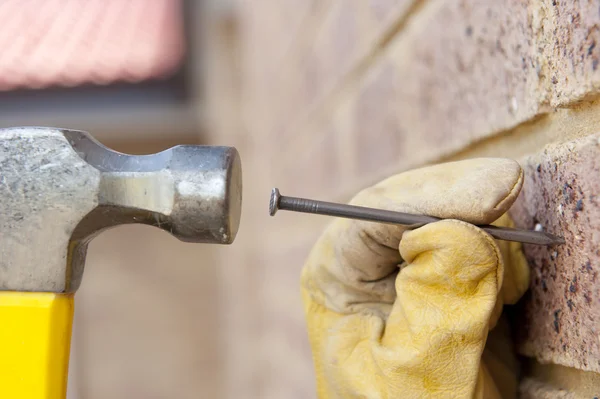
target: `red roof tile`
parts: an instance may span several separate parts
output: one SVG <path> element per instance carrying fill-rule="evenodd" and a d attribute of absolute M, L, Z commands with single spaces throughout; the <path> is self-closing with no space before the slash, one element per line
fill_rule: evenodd
<path fill-rule="evenodd" d="M 52 86 L 74 86 L 88 83 L 105 84 L 120 82 L 135 82 L 164 77 L 174 72 L 181 64 L 184 51 L 184 42 L 180 0 L 2 0 L 0 4 L 0 91 L 22 88 L 42 88 Z"/>

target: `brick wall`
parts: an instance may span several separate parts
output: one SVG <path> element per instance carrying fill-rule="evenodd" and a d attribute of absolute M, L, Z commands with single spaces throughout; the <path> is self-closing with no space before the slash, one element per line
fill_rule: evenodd
<path fill-rule="evenodd" d="M 123 226 L 102 233 L 90 243 L 83 280 L 76 299 L 68 399 L 127 398 L 222 398 L 221 385 L 221 365 L 222 357 L 217 345 L 220 341 L 217 327 L 219 320 L 218 287 L 214 284 L 217 277 L 217 263 L 209 247 L 180 242 L 165 232 L 150 226 Z"/>
<path fill-rule="evenodd" d="M 298 398 L 314 397 L 314 383 L 299 294 L 299 272 L 309 249 L 328 218 L 282 213 L 273 219 L 266 214 L 270 187 L 276 186 L 287 194 L 345 201 L 362 188 L 396 172 L 431 163 L 480 156 L 506 156 L 519 160 L 526 170 L 526 185 L 512 213 L 521 227 L 532 228 L 537 224 L 566 237 L 567 245 L 554 249 L 525 246 L 533 270 L 531 290 L 517 308 L 518 348 L 528 366 L 522 390 L 527 397 L 592 397 L 600 395 L 600 330 L 600 290 L 595 278 L 600 269 L 600 182 L 599 173 L 600 107 L 597 94 L 600 89 L 600 5 L 597 1 L 439 0 L 417 1 L 265 0 L 241 2 L 238 12 L 237 48 L 241 55 L 230 76 L 243 76 L 236 94 L 224 99 L 220 87 L 229 83 L 227 76 L 212 80 L 212 92 L 220 99 L 216 111 L 215 142 L 238 145 L 245 167 L 245 202 L 242 228 L 235 246 L 220 252 L 225 313 L 229 397 Z"/>

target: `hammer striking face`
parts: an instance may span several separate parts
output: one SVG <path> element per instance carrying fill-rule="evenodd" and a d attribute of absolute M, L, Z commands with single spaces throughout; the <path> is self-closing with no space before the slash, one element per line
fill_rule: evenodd
<path fill-rule="evenodd" d="M 235 148 L 206 146 L 178 146 L 156 154 L 139 156 L 118 153 L 104 147 L 85 132 L 48 128 L 13 128 L 0 130 L 0 291 L 75 292 L 80 284 L 88 242 L 102 230 L 122 224 L 139 223 L 153 225 L 169 232 L 182 241 L 205 243 L 229 244 L 234 241 L 239 226 L 242 197 L 242 176 L 240 158 Z"/>

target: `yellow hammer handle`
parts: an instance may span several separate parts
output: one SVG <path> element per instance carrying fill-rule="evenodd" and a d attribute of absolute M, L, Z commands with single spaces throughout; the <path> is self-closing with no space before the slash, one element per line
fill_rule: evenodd
<path fill-rule="evenodd" d="M 15 399 L 66 399 L 66 393 L 74 303 L 73 294 L 40 293 L 30 292 L 5 292 L 0 292 L 0 398 Z"/>

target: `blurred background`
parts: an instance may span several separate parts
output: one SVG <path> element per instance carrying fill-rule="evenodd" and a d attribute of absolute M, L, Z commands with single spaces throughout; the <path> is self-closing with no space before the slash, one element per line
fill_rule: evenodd
<path fill-rule="evenodd" d="M 600 318 L 600 289 L 592 278 L 600 263 L 597 202 L 565 201 L 563 182 L 582 195 L 600 184 L 598 170 L 597 127 L 600 122 L 599 7 L 593 1 L 363 0 L 1 0 L 0 11 L 0 127 L 39 125 L 85 130 L 112 149 L 133 154 L 153 153 L 179 144 L 235 145 L 241 154 L 244 178 L 244 201 L 240 231 L 233 246 L 188 245 L 149 226 L 123 226 L 103 233 L 91 242 L 82 285 L 77 294 L 68 397 L 72 399 L 131 398 L 300 399 L 315 397 L 314 377 L 300 297 L 299 280 L 302 263 L 329 218 L 280 212 L 274 219 L 266 211 L 271 187 L 278 187 L 283 194 L 346 202 L 357 191 L 391 174 L 428 163 L 480 156 L 509 156 L 524 164 L 528 194 L 520 198 L 515 216 L 520 227 L 532 228 L 538 221 L 577 243 L 558 251 L 526 250 L 534 269 L 531 295 L 524 299 L 518 350 L 531 362 L 522 398 L 539 397 L 568 387 L 590 397 L 598 396 L 600 343 L 596 327 Z M 577 216 L 557 219 L 556 208 Z"/>
<path fill-rule="evenodd" d="M 135 154 L 153 153 L 179 144 L 236 145 L 243 159 L 246 190 L 245 212 L 266 221 L 270 181 L 259 177 L 262 155 L 261 142 L 241 121 L 242 82 L 241 45 L 244 35 L 242 5 L 234 0 L 0 0 L 0 126 L 52 126 L 84 130 L 93 134 L 102 143 L 118 151 Z M 297 292 L 288 292 L 278 306 L 293 307 L 294 317 L 284 313 L 270 315 L 282 320 L 289 332 L 276 331 L 263 324 L 266 314 L 259 310 L 272 295 L 262 289 L 280 277 L 267 275 L 260 265 L 262 253 L 256 248 L 251 216 L 245 217 L 236 244 L 225 248 L 182 243 L 164 232 L 145 226 L 126 226 L 107 231 L 95 239 L 89 249 L 84 280 L 77 295 L 68 394 L 69 399 L 118 398 L 236 398 L 265 397 L 262 386 L 273 381 L 277 398 L 292 380 L 301 397 L 312 396 L 309 355 L 301 327 L 287 323 L 288 318 L 302 320 Z M 279 270 L 296 291 L 298 266 Z M 282 356 L 303 365 L 280 374 Z M 260 349 L 272 345 L 279 360 L 271 361 L 271 354 Z M 261 198 L 254 202 L 254 192 Z"/>

